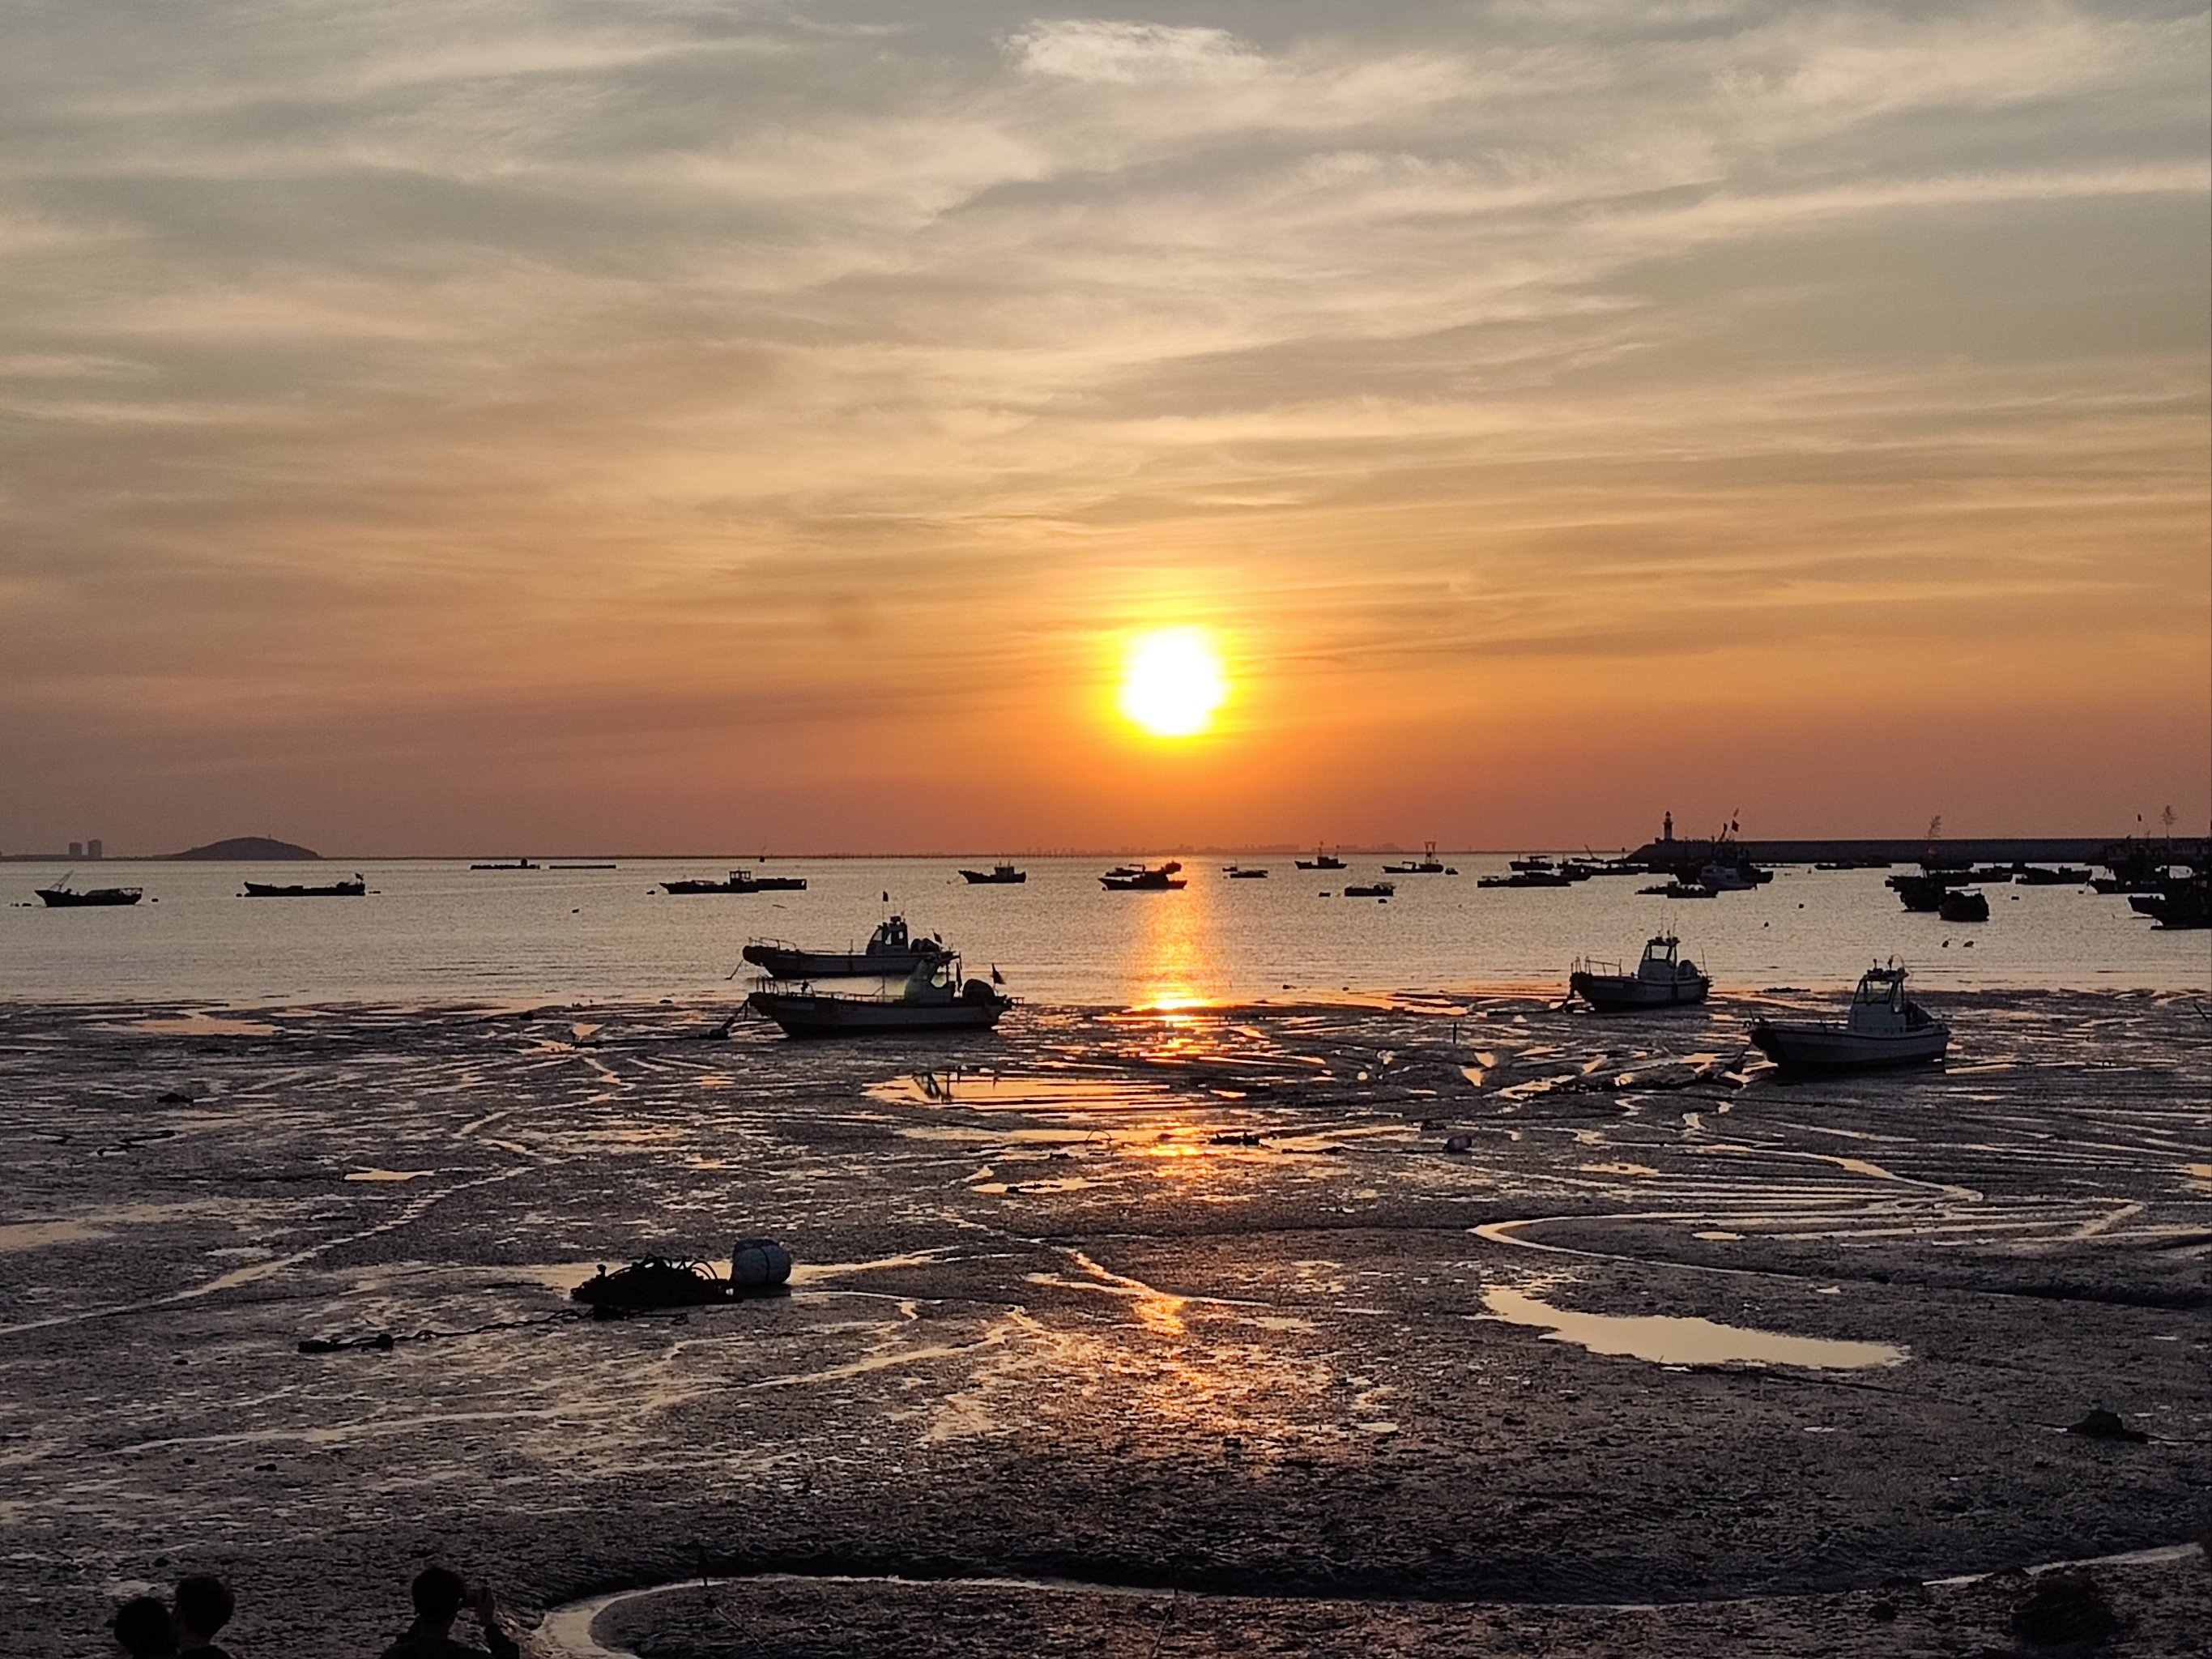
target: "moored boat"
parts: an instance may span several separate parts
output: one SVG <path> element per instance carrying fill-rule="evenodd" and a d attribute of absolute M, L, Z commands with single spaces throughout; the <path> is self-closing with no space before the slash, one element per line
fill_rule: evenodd
<path fill-rule="evenodd" d="M 143 890 L 136 887 L 119 887 L 72 890 L 67 884 L 70 878 L 67 876 L 50 888 L 35 890 L 38 897 L 49 908 L 121 907 L 138 904 L 143 896 Z"/>
<path fill-rule="evenodd" d="M 749 894 L 775 890 L 805 890 L 807 884 L 804 878 L 757 876 L 748 869 L 732 870 L 726 879 L 720 881 L 704 878 L 679 879 L 660 884 L 665 892 L 676 896 L 693 896 L 712 894 Z"/>
<path fill-rule="evenodd" d="M 1121 891 L 1181 890 L 1188 884 L 1179 873 L 1183 866 L 1177 860 L 1170 860 L 1157 866 L 1139 865 L 1118 866 L 1098 878 L 1107 890 Z"/>
<path fill-rule="evenodd" d="M 1010 861 L 1001 861 L 994 864 L 988 872 L 962 867 L 958 872 L 969 884 L 1024 884 L 1027 878 L 1026 872 Z"/>
<path fill-rule="evenodd" d="M 540 865 L 525 856 L 510 861 L 489 861 L 472 863 L 469 867 L 473 871 L 531 871 L 541 868 Z"/>
<path fill-rule="evenodd" d="M 1893 963 L 1871 969 L 1861 977 L 1846 1018 L 1843 1022 L 1776 1022 L 1762 1017 L 1753 1026 L 1751 1042 L 1784 1069 L 1856 1070 L 1922 1064 L 1942 1060 L 1948 1050 L 1948 1028 L 1906 995 L 1906 971 Z"/>
<path fill-rule="evenodd" d="M 1260 879 L 1267 878 L 1270 872 L 1267 867 L 1247 867 L 1234 864 L 1224 867 L 1223 873 L 1231 879 Z"/>
<path fill-rule="evenodd" d="M 2162 930 L 2195 930 L 2212 927 L 2212 887 L 2203 875 L 2166 882 L 2158 893 L 2130 896 L 2130 906 L 2139 914 L 2150 916 Z"/>
<path fill-rule="evenodd" d="M 1680 941 L 1669 932 L 1649 939 L 1634 973 L 1624 972 L 1620 964 L 1578 958 L 1571 968 L 1569 988 L 1599 1013 L 1699 1004 L 1706 1000 L 1711 981 L 1695 963 L 1680 955 Z"/>
<path fill-rule="evenodd" d="M 1939 911 L 1946 896 L 1962 884 L 1962 878 L 1948 873 L 1919 874 L 1901 873 L 1887 878 L 1885 884 L 1897 893 L 1904 908 L 1908 911 L 1934 913 Z"/>
<path fill-rule="evenodd" d="M 1342 890 L 1344 896 L 1353 898 L 1373 898 L 1387 900 L 1395 895 L 1395 883 L 1382 881 L 1368 884 L 1346 885 Z"/>
<path fill-rule="evenodd" d="M 861 951 L 842 952 L 807 951 L 781 940 L 756 939 L 744 945 L 741 957 L 777 979 L 805 979 L 865 977 L 905 978 L 921 968 L 952 954 L 935 936 L 912 936 L 902 916 L 892 915 L 878 925 Z"/>
<path fill-rule="evenodd" d="M 1987 921 L 1990 917 L 1990 905 L 1985 895 L 1973 888 L 1957 888 L 1945 892 L 1939 900 L 1938 913 L 1943 921 L 1957 923 Z"/>
<path fill-rule="evenodd" d="M 959 958 L 949 955 L 916 969 L 898 988 L 886 994 L 871 995 L 819 991 L 805 982 L 765 984 L 748 994 L 747 1005 L 797 1039 L 906 1033 L 969 1031 L 990 1030 L 1014 1001 L 982 979 L 960 980 Z"/>
<path fill-rule="evenodd" d="M 351 879 L 321 884 L 288 884 L 245 881 L 243 896 L 252 897 L 359 896 L 367 893 L 365 879 L 357 872 Z"/>
<path fill-rule="evenodd" d="M 1419 860 L 1408 859 L 1401 863 L 1385 865 L 1383 870 L 1385 874 L 1458 874 L 1456 869 L 1449 867 L 1436 857 L 1437 842 L 1431 841 L 1425 843 L 1424 855 Z"/>
<path fill-rule="evenodd" d="M 1315 857 L 1310 860 L 1295 860 L 1296 866 L 1301 870 L 1341 870 L 1347 867 L 1344 860 L 1317 848 Z"/>

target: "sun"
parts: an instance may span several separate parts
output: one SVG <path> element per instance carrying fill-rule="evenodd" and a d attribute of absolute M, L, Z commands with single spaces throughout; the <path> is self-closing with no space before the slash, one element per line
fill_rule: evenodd
<path fill-rule="evenodd" d="M 1222 662 L 1207 631 L 1198 627 L 1176 627 L 1144 632 L 1129 641 L 1119 697 L 1121 711 L 1133 724 L 1156 738 L 1186 738 L 1206 732 L 1229 693 Z"/>

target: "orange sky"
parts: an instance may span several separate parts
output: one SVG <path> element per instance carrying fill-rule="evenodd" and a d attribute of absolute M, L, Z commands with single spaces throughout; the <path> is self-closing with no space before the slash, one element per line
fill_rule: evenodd
<path fill-rule="evenodd" d="M 194 4 L 148 12 L 126 39 L 62 4 L 10 13 L 0 94 L 0 850 L 100 836 L 118 852 L 268 832 L 335 852 L 967 849 L 1437 839 L 1454 846 L 1618 844 L 1741 810 L 1747 833 L 1869 835 L 2122 832 L 2169 802 L 2201 834 L 2212 811 L 2212 52 L 2203 9 L 2168 6 L 1406 5 L 1364 21 L 1298 4 L 1193 8 L 1143 21 L 1007 7 L 527 4 Z M 1217 632 L 1234 689 L 1212 733 L 1172 744 L 1138 736 L 1115 713 L 1114 674 L 1128 631 L 1180 623 Z"/>

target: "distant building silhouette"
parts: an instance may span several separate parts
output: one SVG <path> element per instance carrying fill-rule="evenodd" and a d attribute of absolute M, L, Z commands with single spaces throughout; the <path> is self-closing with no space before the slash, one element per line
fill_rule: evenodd
<path fill-rule="evenodd" d="M 68 845 L 68 856 L 72 859 L 79 859 L 84 856 L 84 849 L 82 842 L 72 841 Z"/>
<path fill-rule="evenodd" d="M 99 860 L 104 859 L 104 843 L 100 838 L 91 838 L 86 843 L 85 857 L 92 860 Z"/>

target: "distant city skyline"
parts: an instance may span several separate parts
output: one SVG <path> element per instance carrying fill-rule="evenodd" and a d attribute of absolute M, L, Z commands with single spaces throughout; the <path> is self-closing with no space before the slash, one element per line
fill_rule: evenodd
<path fill-rule="evenodd" d="M 850 853 L 1058 846 L 1620 846 L 1740 817 L 1749 837 L 1844 836 L 2124 835 L 2169 804 L 2196 836 L 2212 812 L 2212 40 L 2202 4 L 1400 4 L 1364 11 L 1248 0 L 1127 15 L 994 3 L 329 5 L 189 0 L 130 14 L 34 3 L 0 27 L 0 849 L 66 846 L 96 824 L 113 858 L 264 831 L 342 855 L 732 847 Z M 1205 642 L 1175 688 L 1132 695 L 1132 652 L 1160 636 Z"/>

